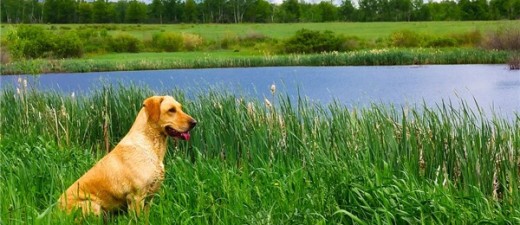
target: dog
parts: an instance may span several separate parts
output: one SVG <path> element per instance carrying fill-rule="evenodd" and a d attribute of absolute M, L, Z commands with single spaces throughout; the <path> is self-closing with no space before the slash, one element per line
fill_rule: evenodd
<path fill-rule="evenodd" d="M 68 213 L 75 210 L 80 210 L 84 214 L 91 214 L 100 215 L 101 213 L 125 209 L 129 212 L 134 212 L 138 217 L 144 210 L 146 214 L 150 207 L 147 203 L 160 187 L 164 177 L 164 166 L 163 162 L 167 148 L 167 136 L 187 141 L 191 138 L 189 132 L 198 122 L 183 111 L 180 103 L 170 96 L 153 96 L 144 100 L 143 106 L 131 128 L 124 138 L 119 142 L 111 152 L 106 155 L 89 170 L 69 187 L 60 197 L 58 201 L 58 207 Z"/>

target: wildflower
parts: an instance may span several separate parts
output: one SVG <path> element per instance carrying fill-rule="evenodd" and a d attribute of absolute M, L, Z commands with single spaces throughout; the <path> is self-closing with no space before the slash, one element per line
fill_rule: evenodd
<path fill-rule="evenodd" d="M 276 91 L 276 85 L 273 83 L 270 88 L 272 94 L 274 95 Z"/>
<path fill-rule="evenodd" d="M 66 117 L 68 116 L 67 111 L 64 104 L 61 105 L 60 113 L 61 111 L 61 116 Z"/>
<path fill-rule="evenodd" d="M 218 109 L 222 110 L 223 107 L 222 106 L 219 102 L 213 102 L 213 106 Z"/>
<path fill-rule="evenodd" d="M 248 102 L 247 105 L 247 110 L 248 114 L 253 115 L 255 111 L 254 104 L 253 102 Z"/>
<path fill-rule="evenodd" d="M 266 107 L 271 108 L 272 106 L 271 102 L 266 98 L 264 99 Z"/>

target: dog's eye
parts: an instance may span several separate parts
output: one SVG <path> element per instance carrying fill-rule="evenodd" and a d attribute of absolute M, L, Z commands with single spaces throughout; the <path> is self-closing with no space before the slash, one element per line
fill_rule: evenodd
<path fill-rule="evenodd" d="M 173 108 L 169 109 L 169 112 L 174 113 L 176 112 L 176 108 Z"/>

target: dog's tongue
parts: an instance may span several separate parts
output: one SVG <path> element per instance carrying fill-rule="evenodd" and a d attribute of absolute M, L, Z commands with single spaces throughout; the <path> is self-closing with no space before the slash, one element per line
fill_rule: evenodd
<path fill-rule="evenodd" d="M 185 133 L 180 133 L 180 138 L 185 140 L 188 141 L 189 141 L 190 137 L 190 136 L 189 132 L 183 132 Z"/>

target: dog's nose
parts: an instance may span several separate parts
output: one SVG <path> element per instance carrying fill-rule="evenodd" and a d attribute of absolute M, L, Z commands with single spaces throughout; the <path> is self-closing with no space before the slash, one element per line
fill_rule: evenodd
<path fill-rule="evenodd" d="M 189 121 L 189 125 L 190 129 L 194 128 L 196 126 L 197 122 L 196 120 L 192 119 Z"/>

